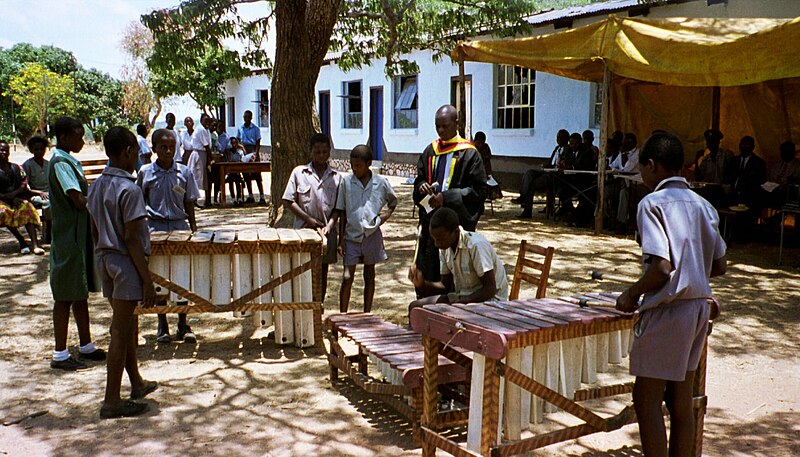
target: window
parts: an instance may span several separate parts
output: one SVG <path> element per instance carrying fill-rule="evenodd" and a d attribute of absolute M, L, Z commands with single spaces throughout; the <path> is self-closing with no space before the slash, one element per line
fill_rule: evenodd
<path fill-rule="evenodd" d="M 396 129 L 418 128 L 418 116 L 417 103 L 418 99 L 417 80 L 417 75 L 396 77 L 393 84 L 394 104 L 394 114 L 393 127 Z"/>
<path fill-rule="evenodd" d="M 511 129 L 532 128 L 534 124 L 535 88 L 535 71 L 517 66 L 503 65 L 497 65 L 497 110 L 496 127 L 503 129 Z"/>
<path fill-rule="evenodd" d="M 258 113 L 258 127 L 269 128 L 269 97 L 268 90 L 257 90 L 257 108 L 256 112 Z"/>
<path fill-rule="evenodd" d="M 348 129 L 358 129 L 362 128 L 362 84 L 360 80 L 358 81 L 342 82 L 343 114 L 343 128 Z"/>
<path fill-rule="evenodd" d="M 597 83 L 591 83 L 590 118 L 590 127 L 599 128 L 601 123 L 603 100 L 602 85 Z"/>
<path fill-rule="evenodd" d="M 227 97 L 227 123 L 228 127 L 236 127 L 236 122 L 235 97 Z"/>

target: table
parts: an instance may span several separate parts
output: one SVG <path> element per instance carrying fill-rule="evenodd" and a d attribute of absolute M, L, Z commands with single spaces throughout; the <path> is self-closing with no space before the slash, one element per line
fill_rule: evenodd
<path fill-rule="evenodd" d="M 633 383 L 582 387 L 579 381 L 590 366 L 600 367 L 603 350 L 610 358 L 613 338 L 601 339 L 603 335 L 625 335 L 633 325 L 632 315 L 616 311 L 613 307 L 617 294 L 591 293 L 569 297 L 486 302 L 481 304 L 446 304 L 428 305 L 411 311 L 412 328 L 421 334 L 424 351 L 422 435 L 423 456 L 432 457 L 440 448 L 456 456 L 514 455 L 556 443 L 603 431 L 608 432 L 636 421 L 631 404 L 611 417 L 603 417 L 578 402 L 633 392 Z M 465 446 L 437 433 L 433 429 L 444 416 L 438 409 L 438 361 L 440 356 L 449 357 L 446 349 L 450 346 L 473 352 L 472 358 L 467 441 Z M 545 402 L 578 418 L 584 423 L 529 437 L 522 437 L 521 432 L 530 419 L 540 411 Z M 707 399 L 705 395 L 705 373 L 706 353 L 705 349 L 698 367 L 693 390 L 696 430 L 693 455 L 701 455 L 703 423 Z M 563 376 L 576 368 L 581 373 L 576 381 Z M 712 320 L 718 313 L 718 304 L 710 298 Z M 617 347 L 627 348 L 626 340 L 617 338 Z M 564 363 L 552 367 L 553 354 Z M 599 356 L 591 362 L 593 353 Z"/>
<path fill-rule="evenodd" d="M 781 208 L 781 226 L 780 235 L 779 254 L 778 265 L 782 265 L 782 255 L 784 240 L 784 231 L 785 219 L 786 213 L 791 213 L 795 214 L 795 228 L 797 224 L 797 215 L 800 214 L 800 207 L 795 207 L 785 206 Z"/>
<path fill-rule="evenodd" d="M 217 168 L 217 174 L 220 185 L 220 204 L 223 209 L 226 205 L 226 193 L 225 178 L 227 174 L 234 173 L 254 173 L 271 172 L 271 162 L 217 162 L 212 165 Z"/>

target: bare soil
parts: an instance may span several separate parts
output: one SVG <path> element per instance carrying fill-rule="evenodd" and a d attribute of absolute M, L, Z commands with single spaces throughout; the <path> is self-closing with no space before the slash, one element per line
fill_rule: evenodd
<path fill-rule="evenodd" d="M 105 382 L 105 364 L 94 364 L 90 370 L 70 374 L 48 368 L 53 347 L 48 257 L 19 256 L 17 242 L 3 229 L 0 240 L 0 416 L 6 421 L 40 411 L 48 413 L 0 428 L 0 455 L 28 456 L 139 455 L 176 456 L 207 455 L 329 456 L 420 455 L 408 424 L 390 409 L 366 396 L 347 381 L 330 382 L 324 352 L 277 346 L 267 336 L 269 329 L 255 327 L 250 319 L 233 318 L 230 314 L 190 314 L 190 323 L 200 338 L 196 345 L 176 343 L 157 345 L 155 316 L 141 317 L 139 358 L 143 375 L 161 385 L 147 400 L 152 410 L 142 417 L 102 422 L 98 414 Z M 800 365 L 797 360 L 800 347 L 800 267 L 797 233 L 790 233 L 782 267 L 777 266 L 777 240 L 730 247 L 728 275 L 713 281 L 714 293 L 725 306 L 710 338 L 707 390 L 709 401 L 703 453 L 710 456 L 800 456 Z M 514 219 L 519 209 L 510 203 L 508 194 L 481 222 L 478 229 L 492 241 L 510 272 L 521 238 L 557 248 L 548 294 L 554 296 L 601 290 L 622 290 L 620 284 L 590 282 L 587 272 L 595 268 L 634 278 L 638 272 L 638 245 L 630 238 L 606 235 L 595 236 L 587 230 L 571 228 L 540 217 L 524 221 Z M 410 188 L 392 177 L 402 205 L 383 229 L 389 260 L 377 268 L 377 289 L 374 311 L 386 319 L 403 325 L 407 304 L 415 297 L 405 275 L 414 249 L 416 219 L 412 217 Z M 636 424 L 611 432 L 544 448 L 533 455 L 608 456 L 642 456 Z M 216 228 L 261 225 L 268 219 L 266 207 L 205 209 L 198 214 L 200 227 Z M 111 309 L 98 293 L 90 297 L 93 336 L 98 346 L 107 348 Z M 337 311 L 341 268 L 331 270 L 325 315 Z M 359 309 L 362 283 L 357 279 L 350 309 Z M 28 156 L 21 150 L 11 155 L 18 164 Z M 70 345 L 76 349 L 75 326 L 70 324 Z M 81 156 L 98 155 L 90 150 Z"/>

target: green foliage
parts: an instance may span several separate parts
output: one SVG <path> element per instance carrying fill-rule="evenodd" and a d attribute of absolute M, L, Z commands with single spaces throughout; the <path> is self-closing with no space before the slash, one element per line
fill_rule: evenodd
<path fill-rule="evenodd" d="M 34 128 L 41 134 L 47 134 L 47 125 L 50 119 L 69 114 L 71 96 L 73 89 L 73 80 L 70 76 L 60 75 L 49 70 L 40 63 L 27 63 L 18 75 L 11 78 L 9 84 L 10 94 L 16 104 L 20 106 L 18 117 L 24 127 Z"/>
<path fill-rule="evenodd" d="M 120 107 L 122 103 L 122 87 L 120 82 L 110 76 L 95 69 L 86 70 L 80 67 L 73 75 L 75 82 L 75 97 L 72 115 L 89 125 L 95 130 L 95 134 L 101 132 L 100 136 L 111 127 L 122 123 Z"/>

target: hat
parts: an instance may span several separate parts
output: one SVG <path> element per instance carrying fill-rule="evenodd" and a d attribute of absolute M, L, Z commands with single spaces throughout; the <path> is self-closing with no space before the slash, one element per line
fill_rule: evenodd
<path fill-rule="evenodd" d="M 706 140 L 710 140 L 715 139 L 720 140 L 724 137 L 722 132 L 716 129 L 711 128 L 713 129 L 709 129 L 704 132 L 704 137 Z"/>

